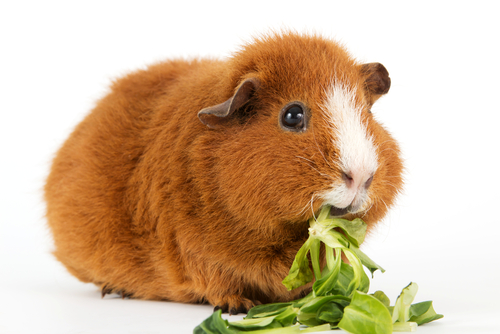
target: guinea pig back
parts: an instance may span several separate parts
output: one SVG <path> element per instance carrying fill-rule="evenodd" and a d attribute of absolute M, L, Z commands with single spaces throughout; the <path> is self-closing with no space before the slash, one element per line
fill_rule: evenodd
<path fill-rule="evenodd" d="M 196 303 L 206 302 L 231 313 L 244 312 L 256 303 L 288 301 L 300 297 L 309 287 L 289 291 L 280 283 L 287 274 L 296 253 L 307 237 L 308 220 L 323 205 L 332 205 L 332 214 L 350 219 L 361 216 L 371 229 L 393 204 L 402 186 L 402 164 L 397 143 L 375 119 L 370 110 L 374 102 L 389 90 L 391 80 L 385 67 L 378 63 L 358 64 L 341 45 L 317 36 L 283 33 L 258 38 L 225 60 L 174 60 L 156 64 L 115 81 L 110 92 L 76 128 L 56 155 L 45 188 L 48 223 L 53 233 L 56 257 L 80 280 L 98 285 L 104 294 L 114 292 L 137 298 Z"/>

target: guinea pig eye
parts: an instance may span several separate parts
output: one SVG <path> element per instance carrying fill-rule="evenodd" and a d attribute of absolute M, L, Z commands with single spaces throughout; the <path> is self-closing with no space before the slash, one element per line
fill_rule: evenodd
<path fill-rule="evenodd" d="M 280 118 L 280 126 L 286 130 L 293 131 L 304 131 L 306 123 L 306 118 L 305 107 L 301 103 L 295 102 L 289 104 L 282 110 Z"/>

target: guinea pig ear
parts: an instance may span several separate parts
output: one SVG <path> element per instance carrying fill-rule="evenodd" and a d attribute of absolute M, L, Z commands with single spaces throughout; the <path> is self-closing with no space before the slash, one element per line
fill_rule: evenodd
<path fill-rule="evenodd" d="M 382 64 L 378 63 L 369 63 L 361 65 L 361 72 L 364 78 L 367 96 L 367 101 L 370 106 L 374 104 L 380 97 L 388 92 L 390 88 L 391 82 L 388 71 Z"/>
<path fill-rule="evenodd" d="M 260 85 L 260 81 L 256 78 L 250 78 L 243 81 L 233 96 L 226 101 L 220 104 L 202 109 L 198 114 L 198 117 L 202 123 L 211 128 L 215 128 L 226 123 L 230 120 L 230 116 L 233 114 L 235 110 L 239 109 L 249 101 L 254 91 L 257 90 Z"/>

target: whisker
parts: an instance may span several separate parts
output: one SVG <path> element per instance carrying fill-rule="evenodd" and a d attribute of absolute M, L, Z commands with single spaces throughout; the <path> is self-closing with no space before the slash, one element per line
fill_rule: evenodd
<path fill-rule="evenodd" d="M 375 202 L 371 201 L 370 206 L 366 209 L 363 211 L 363 214 L 361 218 L 364 218 L 368 212 L 368 210 L 369 212 L 374 205 L 374 203 Z"/>
<path fill-rule="evenodd" d="M 320 172 L 317 168 L 314 167 L 310 164 L 306 162 L 307 165 L 317 172 L 322 176 L 323 176 L 329 179 L 333 179 L 334 178 L 330 175 L 325 173 Z M 314 162 L 308 159 L 301 156 L 294 156 L 297 158 L 302 159 L 306 161 L 308 161 L 314 164 Z"/>
<path fill-rule="evenodd" d="M 317 221 L 317 217 L 315 216 L 314 209 L 314 199 L 316 195 L 316 192 L 311 196 L 310 205 L 311 212 L 315 221 Z"/>
<path fill-rule="evenodd" d="M 380 200 L 381 201 L 382 201 L 385 206 L 388 211 L 389 209 L 389 207 L 388 206 L 383 199 L 379 198 Z"/>
<path fill-rule="evenodd" d="M 313 161 L 304 157 L 300 156 L 295 156 L 298 158 L 299 158 L 303 159 L 312 163 L 315 163 Z"/>
<path fill-rule="evenodd" d="M 393 184 L 389 182 L 385 181 L 382 181 L 383 183 L 389 186 L 392 186 L 395 190 L 399 192 L 400 191 L 399 188 L 398 188 Z"/>
<path fill-rule="evenodd" d="M 306 204 L 303 208 L 298 211 L 298 215 L 300 216 L 303 215 L 310 207 L 314 219 L 316 219 L 315 215 L 314 214 L 314 200 L 316 196 L 317 198 L 317 192 L 314 192 L 311 197 L 311 198 Z"/>
<path fill-rule="evenodd" d="M 316 139 L 314 131 L 313 132 L 313 136 L 316 146 L 316 147 L 318 151 L 321 155 L 323 158 L 325 162 L 329 167 L 333 169 L 332 167 L 326 158 L 323 152 L 320 148 L 318 143 Z"/>

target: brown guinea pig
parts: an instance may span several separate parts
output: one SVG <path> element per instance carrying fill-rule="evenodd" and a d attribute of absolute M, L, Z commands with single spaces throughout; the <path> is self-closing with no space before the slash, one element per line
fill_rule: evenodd
<path fill-rule="evenodd" d="M 194 303 L 206 302 L 233 314 L 246 311 L 256 303 L 288 301 L 300 297 L 308 287 L 288 291 L 281 282 L 287 274 L 296 253 L 308 236 L 308 220 L 325 204 L 333 205 L 332 214 L 348 218 L 362 217 L 370 227 L 384 216 L 402 187 L 402 164 L 397 143 L 375 119 L 370 110 L 374 102 L 390 88 L 388 71 L 379 63 L 359 64 L 338 43 L 315 36 L 306 36 L 288 32 L 259 37 L 226 60 L 171 60 L 125 76 L 112 84 L 111 91 L 77 127 L 55 157 L 45 188 L 48 222 L 54 237 L 56 257 L 81 281 L 94 283 L 102 288 L 102 294 L 117 292 L 130 297 Z"/>

